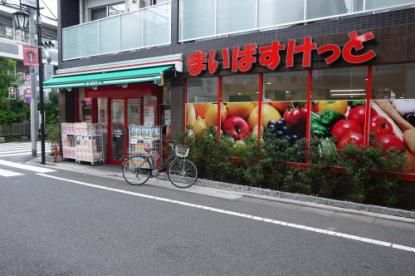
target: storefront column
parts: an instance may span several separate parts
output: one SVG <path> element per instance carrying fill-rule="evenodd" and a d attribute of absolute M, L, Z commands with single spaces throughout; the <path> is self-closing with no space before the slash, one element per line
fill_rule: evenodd
<path fill-rule="evenodd" d="M 258 111 L 257 138 L 258 146 L 262 145 L 261 144 L 262 130 L 262 110 L 263 96 L 263 92 L 264 78 L 263 73 L 259 73 L 258 80 Z"/>
<path fill-rule="evenodd" d="M 218 77 L 217 98 L 217 103 L 218 107 L 217 112 L 217 138 L 219 142 L 221 135 L 221 124 L 222 126 L 221 118 L 221 114 L 222 96 L 222 77 L 220 76 Z"/>
<path fill-rule="evenodd" d="M 307 100 L 306 105 L 307 109 L 306 122 L 306 134 L 305 132 L 306 138 L 306 144 L 305 161 L 307 164 L 310 160 L 310 153 L 311 147 L 310 145 L 311 141 L 310 142 L 311 136 L 311 124 L 312 98 L 312 89 L 313 77 L 312 70 L 308 70 L 307 81 Z"/>
<path fill-rule="evenodd" d="M 171 121 L 172 137 L 183 136 L 185 128 L 185 116 L 186 112 L 185 108 L 186 104 L 184 102 L 186 99 L 186 82 L 185 80 L 182 82 L 176 84 L 178 85 L 172 83 L 171 92 L 172 97 L 171 98 L 171 106 L 175 108 L 171 108 L 171 116 L 172 120 Z"/>
<path fill-rule="evenodd" d="M 365 147 L 369 147 L 370 137 L 370 128 L 371 108 L 372 88 L 372 65 L 369 65 L 368 68 L 366 82 L 366 97 L 365 114 L 365 118 L 364 129 L 363 134 L 364 132 L 364 145 Z"/>

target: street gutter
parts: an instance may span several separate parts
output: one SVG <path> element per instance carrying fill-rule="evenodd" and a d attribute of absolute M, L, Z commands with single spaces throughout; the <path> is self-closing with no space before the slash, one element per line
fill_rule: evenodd
<path fill-rule="evenodd" d="M 356 203 L 300 194 L 282 192 L 273 190 L 241 185 L 221 182 L 203 179 L 199 179 L 195 186 L 203 187 L 228 193 L 231 192 L 242 197 L 271 201 L 300 206 L 333 211 L 336 212 L 357 215 L 406 223 L 415 224 L 415 212 L 406 210 L 370 205 Z M 54 163 L 47 162 L 44 166 L 50 168 L 67 171 L 75 172 L 83 174 L 119 180 L 123 180 L 122 173 L 104 171 L 92 166 L 66 162 Z M 27 161 L 27 163 L 41 165 L 38 158 Z M 168 181 L 167 176 L 162 175 L 157 178 L 160 181 Z M 175 189 L 172 185 L 163 185 L 164 188 Z M 191 192 L 191 190 L 186 191 Z"/>

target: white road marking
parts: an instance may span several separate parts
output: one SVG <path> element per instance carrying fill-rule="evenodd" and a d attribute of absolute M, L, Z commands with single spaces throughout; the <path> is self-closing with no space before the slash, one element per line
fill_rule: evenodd
<path fill-rule="evenodd" d="M 31 151 L 27 151 L 25 152 L 16 153 L 4 154 L 0 154 L 0 158 L 3 157 L 19 156 L 26 155 L 30 155 L 31 153 Z M 45 153 L 49 153 L 51 152 L 50 150 L 46 150 Z M 41 152 L 39 151 L 36 153 L 41 154 Z"/>
<path fill-rule="evenodd" d="M 23 174 L 7 170 L 0 169 L 0 176 L 5 177 L 12 177 L 19 176 L 23 175 Z"/>
<path fill-rule="evenodd" d="M 58 177 L 39 173 L 37 175 L 53 179 L 88 187 L 124 194 L 159 201 L 194 208 L 237 217 L 258 221 L 291 228 L 312 232 L 320 234 L 342 238 L 361 242 L 379 246 L 387 247 L 399 250 L 415 253 L 415 248 L 411 247 L 384 241 L 362 237 L 354 235 L 318 228 L 277 220 L 231 211 L 202 205 L 194 204 L 176 200 L 144 194 L 118 189 L 97 185 L 80 181 Z"/>
<path fill-rule="evenodd" d="M 28 165 L 8 161 L 4 160 L 0 160 L 0 165 L 11 167 L 19 169 L 26 170 L 38 173 L 48 173 L 56 171 L 51 169 L 46 168 Z"/>

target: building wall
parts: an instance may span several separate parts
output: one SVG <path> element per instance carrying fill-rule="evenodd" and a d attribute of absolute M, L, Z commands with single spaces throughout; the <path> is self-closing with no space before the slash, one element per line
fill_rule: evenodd
<path fill-rule="evenodd" d="M 67 61 L 60 61 L 60 69 L 127 60 L 136 59 L 180 53 L 188 54 L 196 50 L 201 50 L 218 49 L 252 43 L 256 43 L 260 45 L 269 43 L 273 40 L 278 39 L 281 41 L 285 41 L 289 39 L 299 39 L 307 35 L 313 36 L 318 43 L 344 43 L 347 39 L 347 33 L 354 30 L 361 32 L 369 31 L 374 31 L 377 37 L 377 48 L 378 56 L 375 62 L 379 64 L 415 61 L 415 49 L 410 45 L 414 45 L 415 39 L 415 8 L 386 12 L 375 14 L 349 17 L 340 19 L 331 19 L 274 30 L 229 36 L 229 37 L 207 39 L 200 41 L 194 41 L 183 43 L 178 43 L 178 0 L 173 0 L 172 5 L 172 44 L 168 46 L 157 47 L 149 49 L 143 49 L 135 51 L 121 52 L 119 54 L 95 56 L 91 58 Z M 64 15 L 63 20 L 68 16 Z M 61 0 L 63 2 L 69 1 Z"/>

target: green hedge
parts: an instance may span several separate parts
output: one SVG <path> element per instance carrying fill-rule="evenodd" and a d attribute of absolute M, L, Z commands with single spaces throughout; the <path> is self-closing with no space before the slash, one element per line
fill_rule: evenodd
<path fill-rule="evenodd" d="M 277 190 L 286 192 L 299 193 L 350 201 L 388 206 L 395 206 L 399 204 L 400 196 L 398 190 L 399 180 L 383 172 L 399 171 L 405 161 L 402 153 L 394 151 L 384 151 L 374 148 L 360 148 L 348 146 L 339 153 L 328 141 L 311 141 L 311 161 L 307 169 L 293 168 L 289 162 L 303 163 L 305 159 L 305 140 L 292 145 L 284 140 L 264 136 L 263 146 L 259 148 L 256 139 L 249 139 L 243 142 L 236 142 L 228 138 L 217 139 L 214 129 L 209 129 L 199 135 L 186 136 L 186 142 L 191 148 L 189 158 L 194 161 L 198 168 L 200 177 L 209 179 Z"/>

